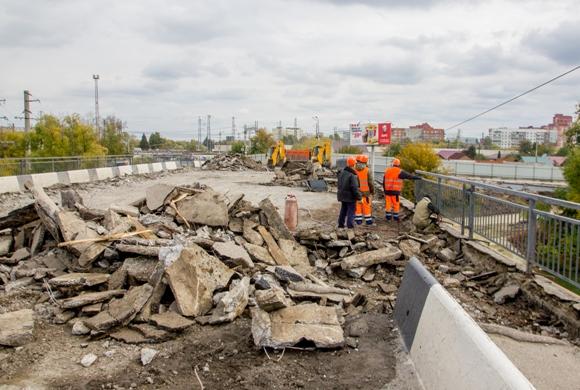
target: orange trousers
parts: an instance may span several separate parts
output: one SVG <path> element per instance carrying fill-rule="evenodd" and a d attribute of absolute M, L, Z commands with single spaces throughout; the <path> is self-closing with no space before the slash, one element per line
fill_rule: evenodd
<path fill-rule="evenodd" d="M 393 219 L 398 220 L 398 216 L 400 208 L 400 204 L 399 195 L 385 195 L 385 205 L 386 219 L 389 220 L 393 217 Z"/>
<path fill-rule="evenodd" d="M 372 224 L 372 210 L 371 206 L 372 202 L 370 196 L 364 196 L 363 194 L 362 200 L 356 202 L 355 215 L 355 220 L 358 224 L 362 224 L 363 218 L 367 224 Z"/>

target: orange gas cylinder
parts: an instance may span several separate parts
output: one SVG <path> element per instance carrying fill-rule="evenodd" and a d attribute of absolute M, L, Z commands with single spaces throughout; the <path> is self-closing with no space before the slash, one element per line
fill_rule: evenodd
<path fill-rule="evenodd" d="M 297 227 L 298 221 L 298 207 L 297 200 L 296 196 L 292 194 L 288 194 L 285 200 L 285 219 L 284 217 L 285 224 L 290 231 L 295 231 Z"/>

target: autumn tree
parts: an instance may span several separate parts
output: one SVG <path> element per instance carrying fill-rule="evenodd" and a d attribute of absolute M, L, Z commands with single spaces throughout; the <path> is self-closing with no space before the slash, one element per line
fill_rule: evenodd
<path fill-rule="evenodd" d="M 231 147 L 231 151 L 232 153 L 236 153 L 243 154 L 245 150 L 245 145 L 243 141 L 236 141 L 232 143 Z"/>
<path fill-rule="evenodd" d="M 163 139 L 160 134 L 159 132 L 155 132 L 149 135 L 149 147 L 152 149 L 160 149 L 163 143 Z"/>
<path fill-rule="evenodd" d="M 103 121 L 104 125 L 104 134 L 101 143 L 107 150 L 107 154 L 112 155 L 118 155 L 128 153 L 129 141 L 129 134 L 123 131 L 125 124 L 119 119 L 113 116 L 109 116 Z"/>
<path fill-rule="evenodd" d="M 262 154 L 267 153 L 270 148 L 275 145 L 275 142 L 271 133 L 270 133 L 265 129 L 257 129 L 255 136 L 250 139 L 251 143 L 250 154 Z"/>

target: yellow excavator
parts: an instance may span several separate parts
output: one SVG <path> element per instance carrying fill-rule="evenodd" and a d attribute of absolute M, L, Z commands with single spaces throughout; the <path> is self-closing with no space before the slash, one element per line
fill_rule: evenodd
<path fill-rule="evenodd" d="M 310 151 L 310 155 L 311 161 L 320 163 L 323 166 L 329 168 L 331 167 L 331 157 L 332 151 L 331 142 L 327 141 L 323 143 L 319 143 L 313 147 Z"/>
<path fill-rule="evenodd" d="M 276 145 L 270 148 L 269 156 L 267 164 L 269 168 L 279 167 L 283 166 L 286 161 L 286 151 L 284 143 L 282 141 L 278 141 Z"/>

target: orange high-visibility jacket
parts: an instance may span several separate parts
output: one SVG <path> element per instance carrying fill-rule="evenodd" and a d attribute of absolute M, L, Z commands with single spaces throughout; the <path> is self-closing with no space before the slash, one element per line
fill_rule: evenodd
<path fill-rule="evenodd" d="M 384 177 L 384 190 L 387 192 L 393 192 L 400 193 L 403 188 L 403 180 L 399 178 L 401 171 L 400 167 L 390 167 L 385 170 Z"/>
<path fill-rule="evenodd" d="M 357 170 L 355 170 L 359 180 L 359 190 L 363 193 L 368 192 L 370 191 L 369 182 L 369 177 L 368 173 L 369 171 L 368 167 L 366 167 L 361 170 L 355 169 Z"/>

